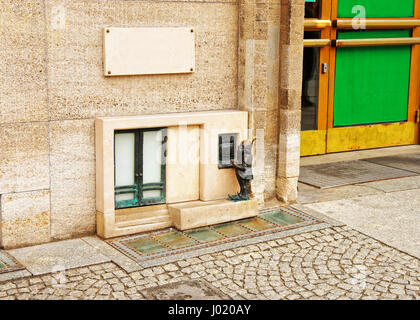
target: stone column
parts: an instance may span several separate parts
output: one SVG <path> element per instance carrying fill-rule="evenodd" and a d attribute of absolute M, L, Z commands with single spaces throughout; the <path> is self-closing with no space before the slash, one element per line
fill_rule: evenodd
<path fill-rule="evenodd" d="M 279 46 L 280 22 L 280 0 L 240 0 L 239 7 L 239 64 L 238 95 L 239 110 L 248 111 L 249 121 L 250 137 L 257 137 L 255 157 L 254 178 L 251 189 L 261 206 L 265 201 L 276 198 L 276 169 L 277 165 L 278 115 Z"/>
<path fill-rule="evenodd" d="M 278 110 L 279 126 L 278 156 L 276 182 L 276 194 L 278 199 L 285 202 L 295 202 L 297 199 L 297 186 L 299 173 L 300 157 L 300 133 L 301 111 L 302 74 L 303 58 L 303 32 L 304 10 L 305 0 L 281 0 L 280 39 L 280 69 L 279 92 L 279 108 Z"/>

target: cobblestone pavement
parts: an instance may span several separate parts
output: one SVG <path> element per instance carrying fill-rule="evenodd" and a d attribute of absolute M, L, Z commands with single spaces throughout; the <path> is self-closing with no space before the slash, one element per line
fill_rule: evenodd
<path fill-rule="evenodd" d="M 294 236 L 187 259 L 161 266 L 146 269 L 129 274 L 113 263 L 107 263 L 69 270 L 59 273 L 27 278 L 0 283 L 0 299 L 145 299 L 142 293 L 145 289 L 173 282 L 201 278 L 234 299 L 420 299 L 420 267 L 419 260 L 385 245 L 348 227 L 333 227 Z"/>

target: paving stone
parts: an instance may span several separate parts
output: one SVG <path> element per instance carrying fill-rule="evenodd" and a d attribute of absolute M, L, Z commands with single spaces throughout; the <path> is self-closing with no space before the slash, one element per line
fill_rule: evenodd
<path fill-rule="evenodd" d="M 177 271 L 178 269 L 178 267 L 174 264 L 168 264 L 163 267 L 164 270 L 169 272 L 173 271 Z"/>
<path fill-rule="evenodd" d="M 15 279 L 0 283 L 0 297 L 8 295 L 8 299 L 114 299 L 143 299 L 142 290 L 164 284 L 195 279 L 203 279 L 234 299 L 317 299 L 420 299 L 420 268 L 416 259 L 365 236 L 349 228 L 345 228 L 330 228 L 275 240 L 216 253 L 212 253 L 194 258 L 182 259 L 169 264 L 127 273 L 123 268 L 110 262 L 72 269 L 65 272 L 66 283 L 59 283 L 61 273 L 48 274 L 41 277 L 29 277 L 19 280 Z"/>
<path fill-rule="evenodd" d="M 37 275 L 50 273 L 56 271 L 61 268 L 70 269 L 90 265 L 102 263 L 109 261 L 110 259 L 100 253 L 96 249 L 89 245 L 81 239 L 76 239 L 72 240 L 69 240 L 44 244 L 36 246 L 28 247 L 7 251 L 24 265 L 32 274 Z"/>

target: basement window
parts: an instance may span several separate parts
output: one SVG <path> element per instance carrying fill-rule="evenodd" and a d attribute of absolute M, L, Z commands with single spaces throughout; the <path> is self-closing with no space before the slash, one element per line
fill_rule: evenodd
<path fill-rule="evenodd" d="M 115 131 L 114 138 L 114 172 L 115 208 L 118 209 L 165 203 L 166 146 L 167 138 L 167 128 L 154 128 L 152 129 L 139 129 L 133 130 Z"/>

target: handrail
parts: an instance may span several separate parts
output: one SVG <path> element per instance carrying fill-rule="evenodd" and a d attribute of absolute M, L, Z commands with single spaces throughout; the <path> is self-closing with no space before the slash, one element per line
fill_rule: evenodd
<path fill-rule="evenodd" d="M 420 26 L 420 19 L 365 19 L 363 20 L 357 20 L 362 22 L 364 28 L 369 29 L 401 29 L 412 28 Z M 339 19 L 333 21 L 332 25 L 338 29 L 344 29 L 346 30 L 353 29 L 353 25 L 354 23 L 353 19 Z"/>
<path fill-rule="evenodd" d="M 332 25 L 332 21 L 328 20 L 312 19 L 305 19 L 304 22 L 304 27 L 307 28 L 312 28 L 321 29 L 327 27 L 331 27 Z"/>
<path fill-rule="evenodd" d="M 407 45 L 411 45 L 420 44 L 420 37 L 414 37 L 412 38 L 385 38 L 363 39 L 344 39 L 336 40 L 332 41 L 332 46 L 341 47 L 347 47 L 370 46 L 388 46 Z"/>
<path fill-rule="evenodd" d="M 304 39 L 304 47 L 325 47 L 330 45 L 331 41 L 328 39 Z"/>

